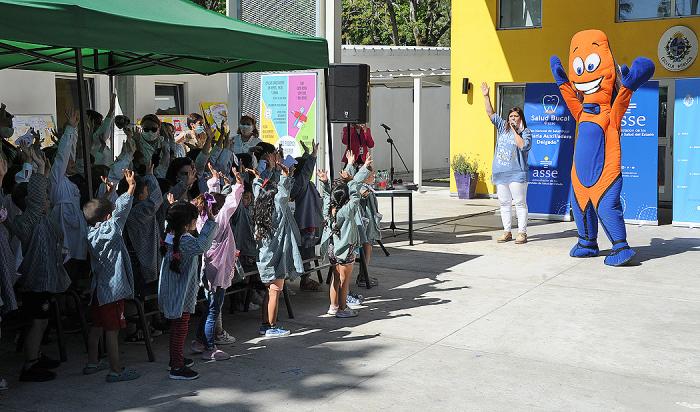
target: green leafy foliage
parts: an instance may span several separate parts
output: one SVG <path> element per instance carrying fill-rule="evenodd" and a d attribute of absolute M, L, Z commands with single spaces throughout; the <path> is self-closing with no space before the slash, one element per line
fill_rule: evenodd
<path fill-rule="evenodd" d="M 342 38 L 344 44 L 371 45 L 443 46 L 450 46 L 451 7 L 450 0 L 343 0 Z"/>

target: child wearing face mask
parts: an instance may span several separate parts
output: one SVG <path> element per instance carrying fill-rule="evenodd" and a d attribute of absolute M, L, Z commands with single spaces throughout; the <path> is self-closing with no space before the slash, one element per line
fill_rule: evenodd
<path fill-rule="evenodd" d="M 239 122 L 238 134 L 233 139 L 233 151 L 235 154 L 244 153 L 248 153 L 250 149 L 262 142 L 262 141 L 259 137 L 259 132 L 256 126 L 255 119 L 249 115 L 243 115 Z"/>

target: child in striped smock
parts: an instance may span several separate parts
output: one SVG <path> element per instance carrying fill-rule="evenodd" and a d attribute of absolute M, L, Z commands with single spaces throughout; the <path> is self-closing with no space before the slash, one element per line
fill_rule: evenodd
<path fill-rule="evenodd" d="M 88 350 L 88 363 L 82 372 L 87 375 L 96 373 L 107 368 L 106 364 L 99 362 L 99 343 L 104 331 L 110 371 L 106 377 L 106 382 L 116 382 L 137 379 L 140 375 L 134 369 L 120 367 L 118 340 L 119 330 L 126 327 L 124 312 L 124 301 L 134 297 L 134 278 L 130 260 L 123 236 L 124 228 L 131 209 L 136 185 L 136 179 L 133 171 L 125 170 L 123 175 L 128 183 L 128 190 L 118 198 L 113 206 L 109 199 L 109 195 L 87 202 L 83 208 L 83 213 L 88 224 L 88 239 L 92 272 L 92 288 L 93 294 L 91 308 L 93 324 L 90 330 Z"/>
<path fill-rule="evenodd" d="M 171 320 L 170 341 L 170 378 L 178 380 L 190 380 L 199 378 L 199 374 L 190 368 L 193 364 L 193 360 L 184 358 L 184 344 L 187 336 L 190 314 L 194 312 L 200 280 L 198 273 L 198 261 L 203 253 L 210 249 L 217 231 L 217 225 L 210 208 L 206 208 L 207 220 L 202 227 L 198 237 L 191 234 L 197 228 L 198 209 L 192 204 L 185 201 L 176 201 L 169 207 L 166 217 L 166 239 L 162 250 L 163 258 L 159 286 L 158 299 L 160 307 L 166 318 Z"/>
<path fill-rule="evenodd" d="M 37 166 L 28 183 L 22 183 L 15 186 L 12 195 L 12 201 L 22 210 L 22 214 L 11 220 L 5 222 L 12 233 L 20 239 L 24 258 L 18 270 L 21 275 L 20 286 L 23 293 L 22 299 L 25 316 L 33 321 L 25 337 L 24 348 L 25 361 L 20 377 L 20 381 L 38 382 L 55 379 L 55 374 L 52 370 L 60 365 L 59 361 L 51 359 L 40 353 L 41 340 L 47 326 L 53 294 L 66 292 L 71 282 L 63 264 L 63 233 L 58 221 L 49 217 L 48 185 L 51 167 L 45 155 L 32 149 L 31 154 L 32 160 Z"/>

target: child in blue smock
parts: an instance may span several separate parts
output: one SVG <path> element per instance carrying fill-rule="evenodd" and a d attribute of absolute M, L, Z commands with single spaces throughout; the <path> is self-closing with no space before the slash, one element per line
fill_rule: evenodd
<path fill-rule="evenodd" d="M 258 256 L 257 265 L 261 280 L 267 286 L 267 293 L 263 307 L 263 323 L 259 332 L 269 338 L 289 336 L 290 332 L 276 324 L 279 294 L 283 291 L 285 279 L 294 279 L 303 272 L 303 263 L 298 247 L 300 236 L 298 228 L 289 204 L 289 197 L 292 181 L 289 177 L 289 171 L 283 164 L 277 163 L 276 168 L 280 176 L 277 183 L 269 179 L 263 180 L 256 171 L 256 178 L 253 185 L 255 198 L 254 214 L 255 236 L 258 246 Z"/>
<path fill-rule="evenodd" d="M 368 154 L 364 165 L 351 181 L 346 183 L 344 179 L 336 179 L 331 187 L 326 171 L 318 171 L 318 176 L 322 183 L 323 196 L 324 229 L 321 241 L 321 255 L 328 259 L 333 268 L 333 274 L 330 292 L 330 306 L 327 313 L 340 318 L 357 317 L 357 312 L 347 306 L 347 299 L 355 258 L 355 250 L 361 242 L 359 228 L 357 223 L 359 214 L 360 200 L 359 186 L 369 175 L 368 167 L 371 167 L 372 157 Z"/>

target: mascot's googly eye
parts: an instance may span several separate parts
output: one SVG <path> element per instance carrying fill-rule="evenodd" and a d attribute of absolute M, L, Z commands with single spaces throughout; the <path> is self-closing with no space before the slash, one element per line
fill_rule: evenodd
<path fill-rule="evenodd" d="M 592 72 L 596 70 L 599 66 L 601 62 L 601 59 L 599 55 L 595 53 L 592 53 L 586 58 L 585 63 L 585 67 L 588 72 Z"/>
<path fill-rule="evenodd" d="M 583 60 L 579 57 L 576 57 L 573 62 L 573 68 L 577 75 L 582 75 L 584 71 L 584 64 Z"/>

